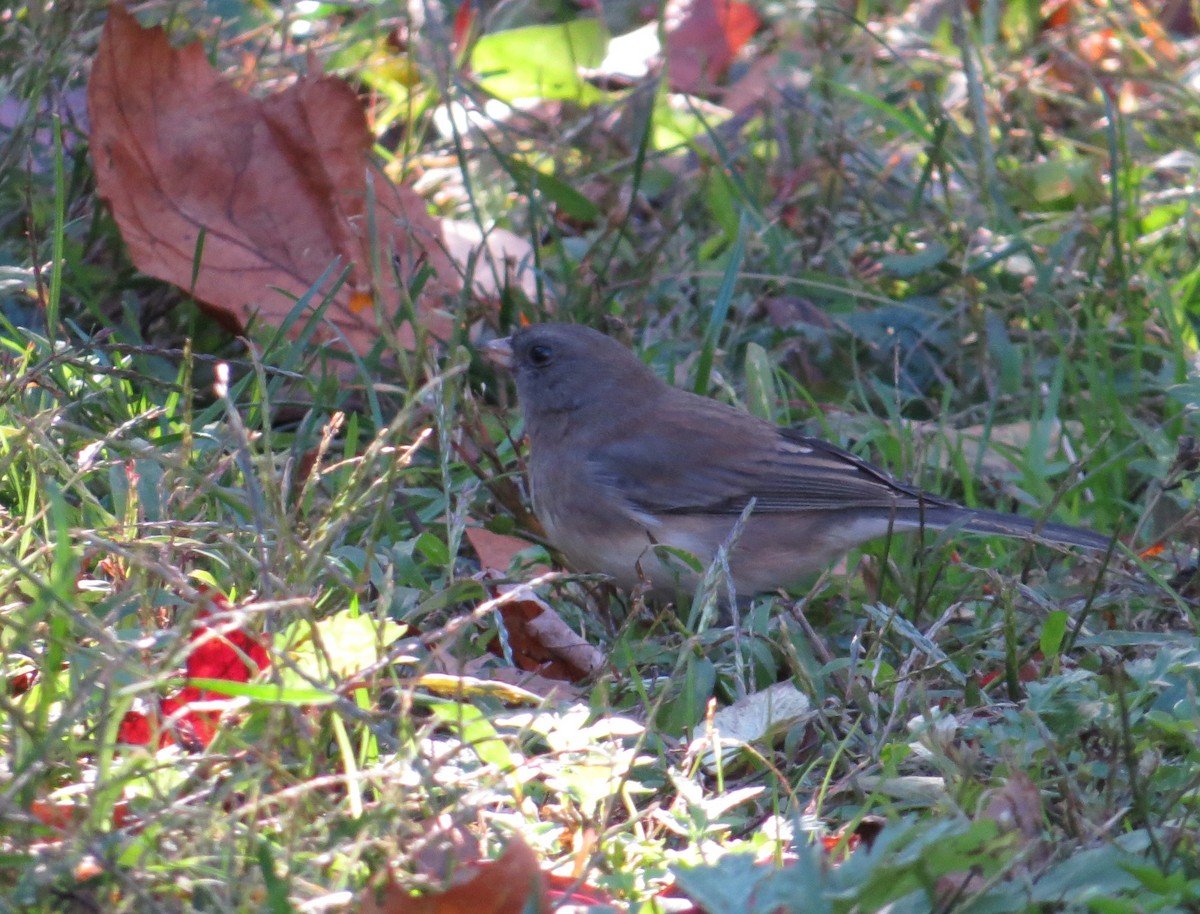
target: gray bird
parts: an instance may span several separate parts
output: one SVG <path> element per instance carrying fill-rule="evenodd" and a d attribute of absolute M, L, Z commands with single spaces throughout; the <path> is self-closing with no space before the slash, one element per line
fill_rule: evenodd
<path fill-rule="evenodd" d="M 751 513 L 728 558 L 738 596 L 791 587 L 859 544 L 897 531 L 959 529 L 973 533 L 1023 537 L 1104 551 L 1110 539 L 1090 530 L 1003 513 L 965 507 L 905 484 L 840 447 L 763 420 L 735 408 L 667 385 L 627 347 L 584 325 L 552 324 L 533 325 L 484 347 L 489 357 L 513 371 L 530 446 L 528 469 L 533 508 L 551 542 L 579 571 L 604 573 L 627 590 L 646 580 L 664 597 L 695 586 L 698 577 L 654 547 L 664 545 L 688 552 L 706 564 L 712 561 L 752 499 Z"/>

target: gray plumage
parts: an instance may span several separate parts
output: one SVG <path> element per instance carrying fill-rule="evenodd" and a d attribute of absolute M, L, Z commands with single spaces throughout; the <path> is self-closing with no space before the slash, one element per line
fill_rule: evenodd
<path fill-rule="evenodd" d="M 1090 530 L 998 512 L 967 508 L 910 486 L 839 447 L 765 421 L 730 406 L 668 386 L 623 345 L 590 328 L 560 323 L 530 326 L 487 347 L 492 356 L 513 370 L 530 443 L 529 476 L 533 507 L 550 540 L 578 570 L 606 573 L 627 589 L 648 578 L 657 592 L 670 595 L 695 584 L 694 574 L 677 581 L 680 562 L 663 563 L 654 545 L 674 546 L 710 563 L 752 498 L 755 505 L 729 559 L 739 596 L 788 587 L 830 563 L 850 548 L 894 531 L 960 529 L 968 532 L 1020 537 L 1103 550 L 1110 540 Z"/>

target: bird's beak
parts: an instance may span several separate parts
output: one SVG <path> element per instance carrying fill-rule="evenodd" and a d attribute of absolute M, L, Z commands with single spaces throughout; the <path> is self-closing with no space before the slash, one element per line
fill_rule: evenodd
<path fill-rule="evenodd" d="M 480 347 L 483 353 L 488 360 L 509 370 L 513 367 L 513 350 L 511 344 L 511 337 L 494 340 L 484 344 Z"/>

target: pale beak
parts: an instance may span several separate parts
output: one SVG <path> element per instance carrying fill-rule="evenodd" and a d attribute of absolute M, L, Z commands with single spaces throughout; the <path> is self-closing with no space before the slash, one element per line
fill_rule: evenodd
<path fill-rule="evenodd" d="M 480 348 L 486 358 L 490 361 L 507 369 L 513 369 L 513 350 L 511 344 L 511 337 L 499 339 L 483 344 Z"/>

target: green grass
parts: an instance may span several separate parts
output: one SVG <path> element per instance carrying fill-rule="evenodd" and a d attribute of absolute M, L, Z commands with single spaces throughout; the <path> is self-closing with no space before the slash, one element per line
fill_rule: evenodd
<path fill-rule="evenodd" d="M 318 14 L 308 39 L 285 44 L 275 8 L 233 5 L 221 37 L 266 25 L 254 44 L 268 69 L 298 64 L 306 44 L 385 93 L 394 168 L 428 176 L 451 155 L 436 197 L 440 215 L 495 221 L 538 241 L 543 302 L 505 297 L 496 324 L 556 316 L 601 326 L 627 339 L 672 381 L 829 436 L 932 490 L 975 504 L 1040 513 L 1133 537 L 1110 556 L 1063 555 L 991 539 L 872 544 L 792 598 L 758 598 L 731 628 L 717 610 L 719 579 L 674 610 L 564 577 L 538 591 L 608 662 L 568 700 L 522 706 L 498 685 L 440 688 L 430 673 L 504 679 L 511 665 L 487 650 L 501 627 L 463 531 L 473 522 L 533 536 L 521 498 L 519 423 L 508 384 L 472 353 L 466 314 L 452 345 L 427 341 L 392 370 L 369 362 L 350 383 L 315 372 L 313 352 L 257 327 L 253 352 L 219 330 L 184 296 L 136 273 L 95 193 L 76 106 L 103 12 L 21 10 L 0 40 L 0 97 L 26 103 L 0 147 L 0 638 L 7 687 L 0 702 L 0 911 L 334 910 L 390 873 L 414 889 L 439 885 L 423 854 L 458 835 L 492 851 L 520 834 L 548 866 L 582 869 L 625 910 L 642 910 L 671 877 L 712 910 L 1195 910 L 1200 903 L 1200 723 L 1195 561 L 1196 297 L 1194 167 L 1163 158 L 1194 147 L 1200 108 L 1177 65 L 1142 53 L 1144 26 L 1121 9 L 1076 8 L 1080 35 L 1111 27 L 1125 43 L 1117 100 L 1062 75 L 1065 33 L 1041 32 L 1023 5 L 984 4 L 980 18 L 942 24 L 927 45 L 903 41 L 895 11 L 864 4 L 856 17 L 764 5 L 775 29 L 747 57 L 779 51 L 781 72 L 805 78 L 731 126 L 700 107 L 675 113 L 696 130 L 687 151 L 656 148 L 664 107 L 634 93 L 611 96 L 602 109 L 541 111 L 522 124 L 442 140 L 429 122 L 437 98 L 479 96 L 462 75 L 438 74 L 419 38 L 410 39 L 422 82 L 409 96 L 366 56 L 395 23 L 376 7 L 350 7 L 339 31 Z M 204 584 L 231 596 L 239 625 L 264 635 L 273 664 L 202 754 L 117 746 L 122 717 L 178 689 Z M 810 697 L 812 712 L 717 767 L 705 766 L 708 712 L 785 680 Z M 885 820 L 875 846 L 833 867 L 808 839 L 853 827 L 869 814 Z M 1027 779 L 1037 795 L 1015 833 L 984 812 Z M 221 66 L 233 64 L 199 6 L 183 6 L 174 35 L 199 30 Z M 557 220 L 552 203 L 583 208 L 564 188 L 600 197 L 604 220 Z M 550 163 L 561 183 L 538 187 L 528 165 Z M 66 794 L 75 809 L 48 825 L 46 803 Z M 999 443 L 981 451 L 957 431 L 970 426 Z"/>

